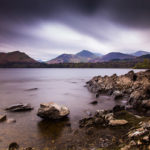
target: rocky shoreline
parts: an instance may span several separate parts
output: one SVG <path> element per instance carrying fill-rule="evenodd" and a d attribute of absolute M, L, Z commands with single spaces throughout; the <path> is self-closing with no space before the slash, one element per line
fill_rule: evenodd
<path fill-rule="evenodd" d="M 135 72 L 131 71 L 124 75 L 118 76 L 115 74 L 111 76 L 107 76 L 101 77 L 103 76 L 97 76 L 92 79 L 89 81 L 88 81 L 86 85 L 88 89 L 92 92 L 96 94 L 96 98 L 97 97 L 101 94 L 106 94 L 114 97 L 115 100 L 124 98 L 128 101 L 127 102 L 125 106 L 128 110 L 128 108 L 132 108 L 138 111 L 146 113 L 150 113 L 149 111 L 150 105 L 150 70 L 148 70 L 144 72 L 133 73 Z"/>
<path fill-rule="evenodd" d="M 47 150 L 104 150 L 133 150 L 131 149 L 140 150 L 150 150 L 150 100 L 150 70 L 146 70 L 148 71 L 135 73 L 131 71 L 124 75 L 118 76 L 115 74 L 111 76 L 99 76 L 95 77 L 86 83 L 86 87 L 98 98 L 101 94 L 105 94 L 111 96 L 116 101 L 126 99 L 126 103 L 123 105 L 118 105 L 114 106 L 112 110 L 95 110 L 94 114 L 89 113 L 89 115 L 85 117 L 85 115 L 78 123 L 79 127 L 75 130 L 71 130 L 71 124 L 66 122 L 66 125 L 71 134 L 67 134 L 61 142 L 53 141 L 54 146 L 52 147 L 44 148 Z M 40 105 L 40 107 L 37 112 L 38 116 L 45 120 L 49 120 L 53 122 L 57 121 L 61 122 L 68 117 L 70 112 L 68 108 L 54 103 L 45 103 Z M 28 111 L 34 109 L 28 104 L 20 104 L 14 105 L 5 109 L 8 111 L 14 112 L 19 111 Z M 39 149 L 29 147 L 27 148 L 19 148 L 18 144 L 14 142 L 9 145 L 9 150 L 37 150 Z M 6 115 L 1 115 L 0 118 L 1 121 L 6 121 L 7 119 Z M 97 105 L 97 101 L 90 102 L 91 104 Z"/>

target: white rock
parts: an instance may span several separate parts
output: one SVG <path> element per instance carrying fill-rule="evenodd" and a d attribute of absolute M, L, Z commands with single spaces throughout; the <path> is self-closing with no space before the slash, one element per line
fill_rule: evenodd
<path fill-rule="evenodd" d="M 45 104 L 41 104 L 39 110 L 38 108 L 38 112 L 37 115 L 42 118 L 49 119 L 60 119 L 65 117 L 69 115 L 70 112 L 68 108 L 64 106 L 59 105 L 55 103 L 43 103 Z"/>

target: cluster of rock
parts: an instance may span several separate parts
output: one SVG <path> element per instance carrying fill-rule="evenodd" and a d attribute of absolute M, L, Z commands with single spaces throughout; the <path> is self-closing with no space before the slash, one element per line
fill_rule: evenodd
<path fill-rule="evenodd" d="M 103 76 L 97 76 L 87 82 L 87 86 L 90 91 L 94 93 L 96 93 L 96 97 L 97 97 L 101 94 L 106 94 L 111 95 L 116 99 L 124 97 L 127 97 L 128 101 L 128 104 L 132 106 L 137 109 L 141 107 L 143 111 L 147 111 L 150 107 L 150 70 L 148 70 L 144 72 L 133 73 L 135 72 L 131 71 L 124 75 L 118 76 L 115 74 L 111 76 L 107 76 L 101 77 Z"/>
<path fill-rule="evenodd" d="M 68 116 L 70 112 L 68 108 L 64 106 L 59 105 L 55 103 L 51 103 L 53 102 L 49 103 L 45 103 L 41 104 L 37 114 L 38 116 L 44 119 L 53 119 L 55 120 L 64 118 Z M 10 106 L 4 109 L 7 111 L 16 112 L 24 111 L 28 111 L 33 110 L 33 107 L 29 104 L 25 104 L 19 103 L 21 104 L 15 104 Z M 5 114 L 0 114 L 0 122 L 7 121 L 7 123 L 17 122 L 16 121 L 16 120 L 12 118 L 7 119 L 7 115 Z"/>
<path fill-rule="evenodd" d="M 128 124 L 128 121 L 123 119 L 116 119 L 114 113 L 114 112 L 106 110 L 97 110 L 95 114 L 93 116 L 84 118 L 79 121 L 79 125 L 81 128 L 84 127 L 102 126 L 104 127 L 113 126 L 117 126 L 124 125 Z"/>
<path fill-rule="evenodd" d="M 145 149 L 150 150 L 150 143 L 149 145 L 150 141 L 150 121 L 143 121 L 145 122 L 140 122 L 138 125 L 138 127 L 134 128 L 129 131 L 127 135 L 129 140 L 128 144 L 121 148 L 121 150 L 128 150 L 136 148 L 134 147 L 141 149 Z"/>
<path fill-rule="evenodd" d="M 53 102 L 49 103 L 45 103 L 41 104 L 39 109 L 38 110 L 37 115 L 42 118 L 45 119 L 50 119 L 55 120 L 62 119 L 68 116 L 70 112 L 68 108 L 64 106 L 59 105 L 55 103 L 51 103 Z M 33 110 L 33 107 L 29 104 L 25 104 L 19 103 L 21 104 L 15 104 L 10 106 L 4 109 L 7 111 L 13 112 L 17 112 L 28 111 Z M 10 144 L 8 149 L 11 150 L 20 150 L 18 149 L 27 150 L 31 150 L 35 149 L 31 147 L 25 148 L 19 148 L 19 145 L 15 142 L 14 142 Z M 16 120 L 12 118 L 7 118 L 7 115 L 5 114 L 0 114 L 0 122 L 2 122 L 6 121 L 8 123 L 12 123 L 16 122 Z"/>

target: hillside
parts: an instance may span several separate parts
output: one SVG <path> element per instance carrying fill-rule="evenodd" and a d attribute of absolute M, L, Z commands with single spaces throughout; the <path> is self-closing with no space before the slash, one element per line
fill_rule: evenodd
<path fill-rule="evenodd" d="M 69 63 L 73 62 L 74 63 L 78 63 L 79 61 L 78 57 L 74 56 L 76 55 L 68 54 L 63 54 L 59 56 L 54 59 L 53 59 L 49 61 L 47 61 L 47 64 L 54 64 L 65 63 Z"/>
<path fill-rule="evenodd" d="M 0 64 L 15 63 L 37 63 L 37 61 L 36 61 L 30 57 L 26 54 L 22 52 L 16 51 L 12 52 L 6 53 L 0 53 Z"/>
<path fill-rule="evenodd" d="M 133 59 L 136 57 L 131 55 L 130 55 L 118 52 L 112 52 L 110 53 L 109 53 L 105 55 L 101 58 L 101 61 L 105 61 L 118 60 L 129 59 Z"/>

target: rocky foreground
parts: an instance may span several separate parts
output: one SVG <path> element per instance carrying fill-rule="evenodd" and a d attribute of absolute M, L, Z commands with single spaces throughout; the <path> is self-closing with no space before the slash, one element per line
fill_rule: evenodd
<path fill-rule="evenodd" d="M 148 70 L 144 72 L 135 73 L 131 71 L 124 75 L 118 76 L 115 74 L 111 76 L 103 76 L 105 77 L 98 76 L 87 82 L 87 86 L 90 91 L 96 94 L 96 97 L 99 97 L 102 93 L 114 98 L 117 101 L 121 101 L 122 99 L 126 99 L 126 103 L 123 105 L 118 105 L 114 106 L 112 110 L 95 110 L 94 114 L 89 113 L 89 115 L 83 117 L 78 123 L 78 128 L 72 131 L 71 124 L 66 121 L 62 120 L 67 118 L 70 112 L 67 107 L 52 103 L 41 104 L 38 110 L 37 115 L 43 119 L 47 119 L 54 122 L 55 121 L 65 122 L 69 132 L 65 135 L 58 141 L 52 141 L 53 144 L 49 147 L 45 148 L 45 150 L 109 150 L 150 150 L 150 70 Z M 26 111 L 34 109 L 28 104 L 26 105 L 20 104 L 11 106 L 6 109 L 8 111 Z M 19 145 L 16 143 L 11 143 L 9 146 L 9 150 L 40 150 L 35 148 L 30 147 L 26 148 L 19 148 Z M 6 115 L 0 115 L 0 121 L 7 121 Z M 95 101 L 90 104 L 97 104 L 97 101 Z"/>

